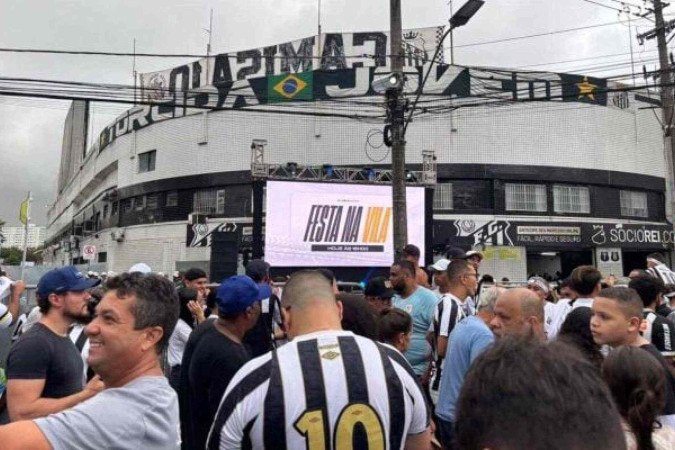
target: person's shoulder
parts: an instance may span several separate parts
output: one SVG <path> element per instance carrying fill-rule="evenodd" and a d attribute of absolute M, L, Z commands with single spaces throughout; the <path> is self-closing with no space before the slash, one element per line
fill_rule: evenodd
<path fill-rule="evenodd" d="M 433 303 L 434 307 L 439 301 L 439 299 L 437 295 L 431 290 L 423 286 L 418 286 L 418 288 L 416 292 L 415 293 L 418 297 L 422 298 L 426 301 Z"/>
<path fill-rule="evenodd" d="M 648 344 L 641 345 L 640 348 L 646 351 L 656 358 L 660 362 L 664 362 L 665 360 L 662 355 L 658 348 L 651 343 L 646 343 Z"/>
<path fill-rule="evenodd" d="M 474 315 L 475 316 L 470 316 L 466 318 L 463 322 L 465 322 L 467 328 L 475 333 L 492 333 L 490 329 L 486 323 L 479 317 Z"/>
<path fill-rule="evenodd" d="M 144 376 L 135 379 L 123 386 L 118 388 L 110 388 L 106 389 L 92 398 L 92 402 L 89 406 L 94 410 L 98 408 L 104 408 L 113 410 L 119 412 L 126 411 L 130 414 L 135 413 L 141 414 L 146 410 L 157 408 L 168 408 L 172 407 L 174 402 L 177 402 L 177 395 L 164 376 Z M 83 406 L 89 402 L 79 404 Z"/>
<path fill-rule="evenodd" d="M 46 328 L 45 326 L 38 322 L 28 330 L 20 335 L 16 342 L 12 346 L 10 351 L 18 348 L 38 346 L 41 346 L 42 349 L 51 347 L 51 343 L 54 339 L 51 339 L 52 335 Z"/>

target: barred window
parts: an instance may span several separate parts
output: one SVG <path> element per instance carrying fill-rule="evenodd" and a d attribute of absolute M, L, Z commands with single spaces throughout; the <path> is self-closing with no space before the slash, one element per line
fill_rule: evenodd
<path fill-rule="evenodd" d="M 169 207 L 178 206 L 178 192 L 176 191 L 170 191 L 166 193 L 166 198 L 165 205 Z"/>
<path fill-rule="evenodd" d="M 433 206 L 433 210 L 453 210 L 453 187 L 452 183 L 438 183 L 434 191 Z"/>
<path fill-rule="evenodd" d="M 199 190 L 194 193 L 193 202 L 193 213 L 210 215 L 219 214 L 224 214 L 225 206 L 225 189 L 210 189 L 208 190 Z"/>
<path fill-rule="evenodd" d="M 621 215 L 631 217 L 640 217 L 644 218 L 648 217 L 647 195 L 645 192 L 627 191 L 621 190 L 620 195 Z"/>
<path fill-rule="evenodd" d="M 139 196 L 135 198 L 135 208 L 137 211 L 141 211 L 145 209 L 146 205 L 146 196 Z"/>
<path fill-rule="evenodd" d="M 546 185 L 520 184 L 506 183 L 506 211 L 513 211 L 547 212 Z"/>
<path fill-rule="evenodd" d="M 150 194 L 147 196 L 146 207 L 149 210 L 154 210 L 158 208 L 158 198 L 157 194 Z"/>
<path fill-rule="evenodd" d="M 553 188 L 554 208 L 554 212 L 559 213 L 590 213 L 590 199 L 589 190 L 587 187 L 554 185 Z"/>

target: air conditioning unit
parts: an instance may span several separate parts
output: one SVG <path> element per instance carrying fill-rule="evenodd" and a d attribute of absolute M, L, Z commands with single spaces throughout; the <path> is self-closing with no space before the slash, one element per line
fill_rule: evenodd
<path fill-rule="evenodd" d="M 125 231 L 123 230 L 113 230 L 110 235 L 112 240 L 119 242 L 123 242 L 125 238 Z"/>

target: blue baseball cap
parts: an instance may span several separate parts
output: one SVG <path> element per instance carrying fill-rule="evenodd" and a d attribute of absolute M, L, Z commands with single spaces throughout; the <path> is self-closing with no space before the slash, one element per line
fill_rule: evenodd
<path fill-rule="evenodd" d="M 98 285 L 101 281 L 98 279 L 90 279 L 85 276 L 73 266 L 66 266 L 59 268 L 50 270 L 41 277 L 37 286 L 37 293 L 41 298 L 45 298 L 52 293 L 61 294 L 70 291 L 83 291 Z"/>
<path fill-rule="evenodd" d="M 249 307 L 261 300 L 270 296 L 271 291 L 263 289 L 249 277 L 244 275 L 230 277 L 222 281 L 216 292 L 216 300 L 219 312 L 223 312 L 229 314 L 234 314 L 243 312 Z"/>

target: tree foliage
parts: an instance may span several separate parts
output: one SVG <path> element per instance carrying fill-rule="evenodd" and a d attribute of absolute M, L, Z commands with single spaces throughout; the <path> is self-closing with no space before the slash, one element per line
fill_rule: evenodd
<path fill-rule="evenodd" d="M 0 257 L 4 260 L 3 264 L 10 265 L 20 265 L 22 258 L 22 249 L 15 247 L 9 247 L 0 249 Z M 41 264 L 43 261 L 41 249 L 35 248 L 27 248 L 27 254 L 26 259 L 30 262 L 35 262 L 35 264 Z"/>

